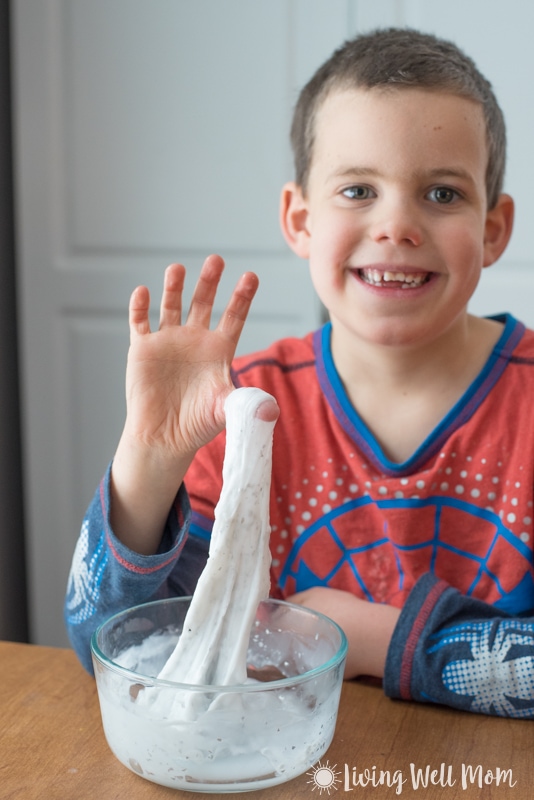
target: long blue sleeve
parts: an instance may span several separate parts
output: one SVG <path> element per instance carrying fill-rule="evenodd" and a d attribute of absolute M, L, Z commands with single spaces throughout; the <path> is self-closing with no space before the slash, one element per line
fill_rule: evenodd
<path fill-rule="evenodd" d="M 423 576 L 414 587 L 403 609 L 390 644 L 385 668 L 384 689 L 389 697 L 442 704 L 460 709 L 487 714 L 523 718 L 534 718 L 534 616 L 512 617 L 488 604 L 465 596 L 429 573 Z"/>
<path fill-rule="evenodd" d="M 188 534 L 191 507 L 184 486 L 180 487 L 173 507 L 169 515 L 158 553 L 150 556 L 143 556 L 128 549 L 114 535 L 109 521 L 110 498 L 110 467 L 107 472 L 98 488 L 85 516 L 73 558 L 68 584 L 64 608 L 66 626 L 71 643 L 84 667 L 92 674 L 90 643 L 92 633 L 105 619 L 126 608 L 161 597 L 191 595 L 207 558 L 207 544 Z M 175 569 L 179 560 L 180 570 Z"/>

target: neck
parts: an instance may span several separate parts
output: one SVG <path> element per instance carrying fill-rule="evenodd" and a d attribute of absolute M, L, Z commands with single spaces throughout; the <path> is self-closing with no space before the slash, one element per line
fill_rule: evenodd
<path fill-rule="evenodd" d="M 413 345 L 393 346 L 357 339 L 333 323 L 332 352 L 335 365 L 349 398 L 360 416 L 374 434 L 389 458 L 400 463 L 406 461 L 460 398 L 482 369 L 502 330 L 501 323 L 467 316 L 442 336 L 429 342 Z"/>
<path fill-rule="evenodd" d="M 427 341 L 410 344 L 382 344 L 356 338 L 334 322 L 332 328 L 332 354 L 336 368 L 349 394 L 365 381 L 371 381 L 380 386 L 411 387 L 441 378 L 448 382 L 456 375 L 466 372 L 473 377 L 484 364 L 502 331 L 502 325 L 494 321 L 483 319 L 466 314 L 440 336 Z"/>

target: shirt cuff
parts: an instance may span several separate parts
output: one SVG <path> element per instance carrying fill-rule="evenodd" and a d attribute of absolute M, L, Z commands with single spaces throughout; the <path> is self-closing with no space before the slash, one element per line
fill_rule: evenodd
<path fill-rule="evenodd" d="M 172 507 L 169 513 L 157 552 L 152 555 L 143 555 L 132 550 L 125 545 L 116 537 L 111 526 L 110 517 L 110 507 L 111 463 L 101 484 L 100 491 L 102 514 L 104 519 L 106 539 L 111 553 L 120 566 L 133 573 L 147 575 L 166 568 L 170 570 L 180 555 L 188 535 L 191 517 L 191 509 L 188 495 L 184 485 L 180 486 Z"/>
<path fill-rule="evenodd" d="M 437 578 L 430 572 L 420 578 L 412 590 L 401 612 L 388 649 L 383 685 L 385 693 L 388 697 L 409 700 L 415 699 L 415 694 L 421 694 L 413 691 L 414 662 L 417 660 L 418 650 L 423 638 L 423 634 L 438 602 L 444 593 L 456 591 L 444 581 Z"/>

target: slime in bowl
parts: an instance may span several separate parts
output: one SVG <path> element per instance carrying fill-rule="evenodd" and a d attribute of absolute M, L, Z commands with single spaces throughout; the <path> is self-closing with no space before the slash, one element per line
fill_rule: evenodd
<path fill-rule="evenodd" d="M 91 647 L 104 731 L 111 750 L 124 765 L 150 781 L 182 790 L 205 792 L 235 792 L 261 789 L 285 782 L 303 773 L 321 758 L 331 743 L 335 727 L 347 648 L 344 632 L 329 618 L 303 607 L 272 599 L 260 603 L 248 642 L 247 665 L 258 668 L 274 665 L 285 677 L 270 682 L 246 681 L 240 685 L 210 686 L 177 683 L 156 677 L 176 646 L 192 598 L 176 598 L 144 604 L 117 614 L 98 628 L 92 639 Z"/>

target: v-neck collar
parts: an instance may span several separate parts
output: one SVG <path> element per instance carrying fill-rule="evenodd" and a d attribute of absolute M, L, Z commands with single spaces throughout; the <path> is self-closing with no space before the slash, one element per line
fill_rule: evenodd
<path fill-rule="evenodd" d="M 461 397 L 410 457 L 402 463 L 393 462 L 387 458 L 375 437 L 354 408 L 345 390 L 333 361 L 331 350 L 331 322 L 314 333 L 314 345 L 319 383 L 328 402 L 342 428 L 371 462 L 384 474 L 399 477 L 417 471 L 439 450 L 454 431 L 467 422 L 499 379 L 509 362 L 509 358 L 525 331 L 524 325 L 509 314 L 490 317 L 505 324 L 500 337 L 481 371 Z"/>

